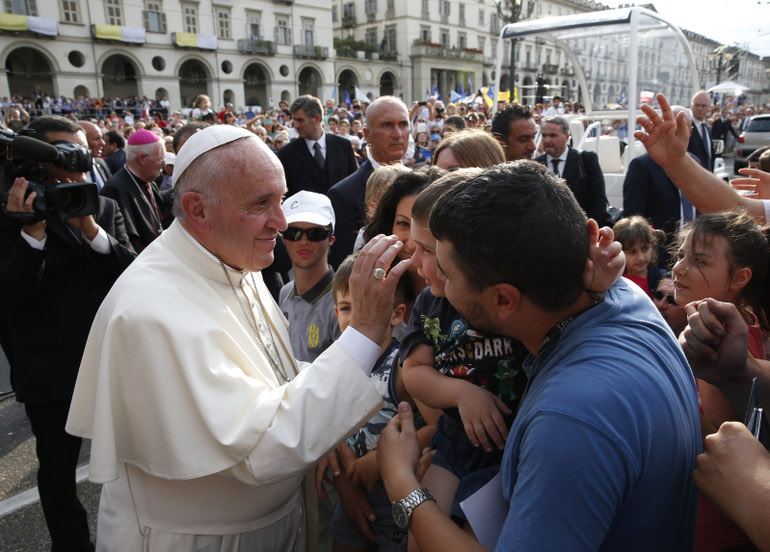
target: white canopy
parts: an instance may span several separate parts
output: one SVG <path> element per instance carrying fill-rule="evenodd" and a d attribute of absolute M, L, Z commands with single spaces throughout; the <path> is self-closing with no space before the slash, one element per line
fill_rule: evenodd
<path fill-rule="evenodd" d="M 708 89 L 708 92 L 720 93 L 733 93 L 738 96 L 742 94 L 745 90 L 749 90 L 747 86 L 741 85 L 732 81 L 726 81 Z"/>

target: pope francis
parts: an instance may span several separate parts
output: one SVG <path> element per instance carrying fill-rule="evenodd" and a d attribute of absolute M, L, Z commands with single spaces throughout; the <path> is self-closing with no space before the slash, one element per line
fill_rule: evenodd
<path fill-rule="evenodd" d="M 380 351 L 375 342 L 387 328 L 396 282 L 409 264 L 406 260 L 384 275 L 402 245 L 393 237 L 380 237 L 367 244 L 357 262 L 351 282 L 352 300 L 369 308 L 356 310 L 351 327 L 311 365 L 300 365 L 291 354 L 286 322 L 263 282 L 259 271 L 272 263 L 276 235 L 287 227 L 280 204 L 286 187 L 281 163 L 259 138 L 243 129 L 219 124 L 198 132 L 180 149 L 175 168 L 175 223 L 145 250 L 114 285 L 95 318 L 82 361 L 67 424 L 69 433 L 92 439 L 90 480 L 103 484 L 97 526 L 97 550 L 144 551 L 286 551 L 313 548 L 308 529 L 302 481 L 305 471 L 380 408 L 380 398 L 367 377 Z"/>

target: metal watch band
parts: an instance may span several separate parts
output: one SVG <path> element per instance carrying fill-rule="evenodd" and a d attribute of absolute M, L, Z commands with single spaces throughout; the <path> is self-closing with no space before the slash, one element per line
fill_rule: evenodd
<path fill-rule="evenodd" d="M 396 520 L 399 525 L 403 527 L 407 527 L 413 511 L 418 506 L 423 502 L 427 500 L 433 500 L 435 503 L 435 499 L 428 489 L 424 487 L 413 490 L 405 498 L 394 502 L 394 509 L 403 509 L 406 519 L 404 520 Z"/>

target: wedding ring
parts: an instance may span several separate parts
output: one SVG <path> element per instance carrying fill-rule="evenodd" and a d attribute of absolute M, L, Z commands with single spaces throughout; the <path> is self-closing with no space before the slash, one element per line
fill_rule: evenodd
<path fill-rule="evenodd" d="M 378 280 L 382 280 L 386 276 L 386 272 L 384 269 L 380 268 L 375 268 L 373 272 L 374 278 Z"/>

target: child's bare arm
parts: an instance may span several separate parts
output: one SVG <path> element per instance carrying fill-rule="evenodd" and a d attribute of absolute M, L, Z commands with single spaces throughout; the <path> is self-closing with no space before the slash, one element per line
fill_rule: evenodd
<path fill-rule="evenodd" d="M 354 485 L 363 485 L 368 491 L 372 491 L 380 477 L 379 469 L 376 450 L 372 450 L 363 456 L 356 459 L 345 473 Z"/>
<path fill-rule="evenodd" d="M 507 437 L 507 428 L 502 414 L 511 414 L 510 410 L 501 400 L 485 390 L 467 381 L 442 375 L 433 368 L 433 349 L 428 345 L 421 344 L 414 348 L 403 362 L 404 380 L 407 390 L 414 399 L 434 408 L 458 408 L 468 438 L 474 446 L 483 446 L 488 452 L 493 449 L 487 434 L 498 448 L 503 448 Z"/>

